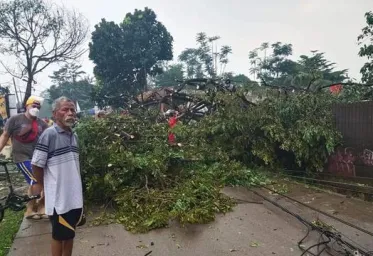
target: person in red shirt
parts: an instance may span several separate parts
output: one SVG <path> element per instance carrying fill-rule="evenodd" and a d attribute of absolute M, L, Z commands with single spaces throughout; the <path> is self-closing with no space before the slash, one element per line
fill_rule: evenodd
<path fill-rule="evenodd" d="M 174 133 L 172 133 L 172 130 L 176 125 L 178 121 L 178 113 L 176 110 L 173 115 L 170 117 L 168 121 L 169 127 L 171 131 L 168 136 L 168 140 L 171 145 L 174 145 L 176 142 L 176 138 Z"/>

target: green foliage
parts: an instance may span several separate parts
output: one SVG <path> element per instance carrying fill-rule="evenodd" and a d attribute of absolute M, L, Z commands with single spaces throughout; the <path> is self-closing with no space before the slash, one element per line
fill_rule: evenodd
<path fill-rule="evenodd" d="M 225 95 L 219 95 L 225 104 L 218 109 L 217 113 L 204 119 L 200 122 L 198 131 L 192 136 L 199 140 L 207 140 L 213 148 L 218 148 L 227 153 L 230 158 L 249 163 L 254 162 L 261 165 L 266 165 L 274 168 L 290 164 L 303 167 L 312 170 L 322 169 L 328 155 L 333 151 L 335 146 L 339 143 L 340 135 L 333 126 L 331 111 L 331 104 L 337 99 L 329 93 L 321 93 L 317 94 L 296 94 L 285 97 L 269 97 L 257 106 L 242 107 L 242 103 L 233 96 Z M 283 162 L 292 159 L 287 163 Z"/>
<path fill-rule="evenodd" d="M 146 90 L 147 84 L 147 76 L 159 74 L 162 70 L 160 65 L 162 61 L 171 60 L 173 56 L 172 51 L 173 38 L 162 23 L 157 20 L 157 17 L 153 10 L 146 8 L 143 10 L 135 10 L 134 13 L 127 13 L 123 21 L 119 25 L 113 22 L 109 22 L 104 19 L 97 25 L 95 26 L 95 30 L 92 34 L 92 41 L 89 45 L 90 52 L 89 57 L 95 64 L 94 73 L 99 82 L 100 86 L 96 88 L 95 100 L 104 104 L 108 103 L 105 99 L 104 95 L 117 96 L 123 93 L 129 93 L 133 94 L 137 93 L 141 90 Z M 109 104 L 120 106 L 121 102 L 116 101 Z"/>
<path fill-rule="evenodd" d="M 79 70 L 83 67 L 80 65 L 78 65 L 74 63 L 67 63 L 58 70 L 53 72 L 53 75 L 49 76 L 54 84 L 60 84 L 68 82 L 72 83 L 76 82 L 78 78 L 81 78 L 81 76 L 86 74 L 86 72 Z"/>
<path fill-rule="evenodd" d="M 170 213 L 175 218 L 183 224 L 188 223 L 204 223 L 212 221 L 215 219 L 215 213 L 226 213 L 232 209 L 233 203 L 229 198 L 220 193 L 220 187 L 216 186 L 213 177 L 205 177 L 201 176 L 197 178 L 188 180 L 178 188 L 178 192 L 175 198 L 175 202 Z"/>
<path fill-rule="evenodd" d="M 263 166 L 275 169 L 292 165 L 315 171 L 322 168 L 328 156 L 339 142 L 340 135 L 333 127 L 331 112 L 331 105 L 339 99 L 329 93 L 316 94 L 292 94 L 286 97 L 269 97 L 256 106 L 246 106 L 234 95 L 217 93 L 216 98 L 219 103 L 217 111 L 195 123 L 186 125 L 179 123 L 173 130 L 179 145 L 171 146 L 167 140 L 169 129 L 166 123 L 152 123 L 126 116 L 109 116 L 103 119 L 84 121 L 78 125 L 77 130 L 79 137 L 83 179 L 86 189 L 85 194 L 90 201 L 102 204 L 114 202 L 114 213 L 105 216 L 97 221 L 122 223 L 131 232 L 145 232 L 151 229 L 167 226 L 170 220 L 174 219 L 182 223 L 205 223 L 213 220 L 216 213 L 232 210 L 233 202 L 220 193 L 220 188 L 229 185 L 251 186 L 266 183 L 266 177 L 253 169 Z"/>
<path fill-rule="evenodd" d="M 343 82 L 347 77 L 347 70 L 334 70 L 335 64 L 325 59 L 324 53 L 321 53 L 317 51 L 311 51 L 312 55 L 311 56 L 301 55 L 299 61 L 294 61 L 288 58 L 293 54 L 292 45 L 279 42 L 271 45 L 272 54 L 268 54 L 269 44 L 267 43 L 260 48 L 258 48 L 250 52 L 249 57 L 252 68 L 250 70 L 252 74 L 265 80 L 268 84 L 287 87 L 288 85 L 309 90 L 314 90 L 322 86 Z M 259 57 L 259 51 L 264 52 L 264 57 Z"/>
<path fill-rule="evenodd" d="M 360 85 L 356 84 L 358 85 L 353 85 L 347 86 L 349 85 L 344 86 L 341 92 L 338 96 L 338 101 L 343 103 L 347 103 L 358 102 L 364 100 L 372 100 L 373 98 L 373 92 L 371 87 L 369 86 Z"/>
<path fill-rule="evenodd" d="M 93 86 L 88 79 L 82 79 L 84 80 L 77 81 L 73 83 L 71 82 L 64 82 L 58 85 L 52 85 L 48 90 L 50 97 L 49 99 L 51 102 L 63 95 L 73 100 L 78 102 L 82 110 L 86 110 L 94 107 L 94 103 L 91 98 L 92 96 Z"/>
<path fill-rule="evenodd" d="M 9 254 L 8 253 L 16 234 L 18 231 L 23 218 L 23 213 L 22 211 L 18 212 L 13 212 L 9 210 L 5 211 L 5 216 L 4 220 L 0 223 L 0 256 L 4 256 Z"/>
<path fill-rule="evenodd" d="M 246 75 L 242 74 L 234 75 L 234 74 L 229 72 L 225 74 L 225 77 L 230 79 L 233 84 L 238 87 L 242 87 L 247 89 L 248 88 L 252 85 L 256 84 L 257 86 L 257 83 L 250 80 Z"/>
<path fill-rule="evenodd" d="M 167 69 L 163 71 L 163 72 L 155 77 L 155 86 L 158 87 L 171 87 L 178 83 L 174 80 L 183 80 L 184 78 L 184 73 L 182 64 L 174 64 L 176 65 L 171 65 L 165 68 Z"/>
<path fill-rule="evenodd" d="M 343 82 L 347 77 L 347 69 L 335 71 L 334 68 L 335 64 L 325 59 L 324 54 L 317 51 L 312 51 L 312 56 L 301 55 L 298 62 L 299 66 L 299 73 L 295 75 L 294 80 L 295 84 L 299 86 L 304 88 L 306 84 L 306 86 L 312 89 L 315 89 L 324 85 L 329 85 L 335 83 Z"/>
<path fill-rule="evenodd" d="M 197 141 L 189 136 L 185 136 L 190 129 L 198 129 L 180 124 L 175 131 L 177 139 L 181 146 L 170 146 L 167 141 L 168 129 L 167 124 L 151 124 L 129 117 L 109 116 L 104 119 L 83 121 L 77 128 L 79 139 L 83 181 L 85 185 L 85 194 L 88 200 L 94 203 L 105 203 L 114 202 L 115 212 L 111 215 L 103 216 L 98 222 L 116 222 L 121 223 L 129 230 L 133 232 L 144 232 L 154 228 L 166 226 L 170 219 L 178 220 L 182 223 L 203 223 L 213 220 L 215 213 L 229 211 L 234 203 L 228 198 L 220 194 L 220 186 L 227 185 L 252 184 L 265 179 L 248 170 L 238 162 L 230 161 L 226 153 L 217 148 L 212 151 L 210 145 L 204 141 Z"/>
<path fill-rule="evenodd" d="M 49 99 L 50 103 L 63 95 L 79 103 L 80 107 L 84 110 L 91 108 L 93 108 L 95 104 L 92 100 L 93 86 L 92 81 L 88 78 L 80 78 L 81 75 L 85 74 L 85 72 L 80 70 L 81 66 L 74 64 L 66 64 L 61 68 L 53 73 L 50 77 L 54 84 L 46 91 L 49 95 Z"/>
<path fill-rule="evenodd" d="M 136 189 L 126 188 L 128 189 L 123 189 L 115 199 L 118 209 L 115 217 L 117 221 L 125 226 L 129 230 L 133 232 L 145 232 L 152 229 L 164 227 L 168 225 L 170 214 L 171 206 L 174 200 L 173 197 L 173 193 L 169 191 L 151 189 L 148 191 L 145 189 Z"/>
<path fill-rule="evenodd" d="M 361 69 L 362 79 L 363 82 L 373 82 L 373 12 L 371 11 L 365 14 L 366 21 L 367 25 L 362 29 L 362 33 L 358 38 L 358 39 L 360 46 L 359 56 L 364 57 L 366 57 L 368 60 Z"/>
<path fill-rule="evenodd" d="M 178 59 L 183 65 L 186 71 L 187 78 L 192 78 L 215 77 L 218 75 L 223 75 L 225 71 L 225 68 L 228 62 L 228 56 L 233 52 L 230 46 L 225 45 L 221 47 L 219 52 L 216 52 L 214 42 L 221 38 L 218 36 L 209 37 L 204 33 L 202 32 L 197 34 L 197 48 L 187 48 L 179 55 Z"/>

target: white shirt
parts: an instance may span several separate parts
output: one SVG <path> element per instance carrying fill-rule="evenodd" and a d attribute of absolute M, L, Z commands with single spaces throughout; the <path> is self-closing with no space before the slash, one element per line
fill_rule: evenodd
<path fill-rule="evenodd" d="M 70 211 L 70 210 L 83 208 L 83 202 L 82 183 L 81 178 L 77 138 L 76 134 L 61 129 L 58 125 L 55 124 L 49 128 L 41 135 L 35 148 L 31 164 L 44 169 L 44 184 L 45 206 L 47 215 L 53 215 L 54 209 L 59 215 Z"/>

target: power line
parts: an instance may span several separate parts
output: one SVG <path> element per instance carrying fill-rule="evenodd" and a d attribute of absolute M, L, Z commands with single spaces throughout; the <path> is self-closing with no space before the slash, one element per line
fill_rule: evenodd
<path fill-rule="evenodd" d="M 271 189 L 265 186 L 261 186 L 264 188 L 283 197 L 293 201 L 301 205 L 319 213 L 333 219 L 342 223 L 348 226 L 356 229 L 364 233 L 373 237 L 373 232 L 371 232 L 367 230 L 357 226 L 344 220 L 325 212 L 320 210 L 316 208 L 301 202 L 284 194 L 277 191 Z"/>
<path fill-rule="evenodd" d="M 345 246 L 354 251 L 359 251 L 363 255 L 370 255 L 370 252 L 365 248 L 349 238 L 342 234 L 345 237 L 352 242 L 360 247 L 360 249 L 345 241 L 340 237 L 341 233 L 331 231 L 312 223 L 299 215 L 291 211 L 277 202 L 263 195 L 252 189 L 249 188 L 247 189 L 263 199 L 274 205 L 297 219 L 309 229 L 306 234 L 298 243 L 298 247 L 303 251 L 302 256 L 308 253 L 312 255 L 316 255 L 309 250 L 317 246 L 317 248 L 322 245 L 326 245 L 332 241 L 332 239 L 341 245 Z M 369 235 L 373 236 L 373 233 L 348 222 L 331 215 L 311 206 L 302 203 L 294 199 L 276 191 L 270 189 L 264 186 L 258 186 L 274 192 L 279 195 L 285 198 L 298 203 L 303 206 L 309 208 L 314 211 L 318 212 L 326 216 L 341 222 L 342 223 L 358 230 Z M 321 237 L 325 237 L 329 240 L 321 242 L 304 249 L 303 242 L 308 236 L 313 229 L 317 231 L 321 234 Z M 321 255 L 321 253 L 328 247 L 324 247 L 319 253 L 319 248 L 317 255 Z"/>
<path fill-rule="evenodd" d="M 310 177 L 315 176 L 321 175 L 322 176 L 328 176 L 336 178 L 347 179 L 345 180 L 352 179 L 360 179 L 373 180 L 373 178 L 372 177 L 358 176 L 346 176 L 338 175 L 330 173 L 326 173 L 322 172 L 320 173 L 308 172 L 300 170 L 286 170 L 283 172 L 288 173 L 298 173 L 305 174 Z"/>
<path fill-rule="evenodd" d="M 349 183 L 347 183 L 332 181 L 318 179 L 310 178 L 299 176 L 297 176 L 282 174 L 283 176 L 293 178 L 306 180 L 313 181 L 317 181 L 317 182 L 330 184 L 333 186 L 335 186 L 342 189 L 347 189 L 345 187 L 348 187 L 359 188 L 363 189 L 359 191 L 355 190 L 351 190 L 353 191 L 361 193 L 365 193 L 373 195 L 373 188 L 372 186 L 364 185 L 366 186 L 361 186 Z M 341 186 L 346 186 L 344 187 Z"/>

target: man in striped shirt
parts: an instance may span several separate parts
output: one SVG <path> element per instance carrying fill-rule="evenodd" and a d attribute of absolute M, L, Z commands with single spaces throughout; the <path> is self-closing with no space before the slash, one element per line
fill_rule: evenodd
<path fill-rule="evenodd" d="M 82 219 L 83 211 L 83 202 L 82 185 L 78 149 L 77 136 L 73 132 L 71 127 L 74 125 L 76 117 L 76 111 L 74 102 L 66 97 L 61 97 L 54 102 L 53 107 L 53 114 L 55 123 L 44 132 L 37 143 L 32 160 L 32 166 L 35 177 L 37 181 L 33 188 L 33 193 L 37 194 L 44 189 L 46 214 L 49 215 L 52 225 L 52 256 L 68 256 L 72 254 L 73 242 L 76 227 Z"/>

